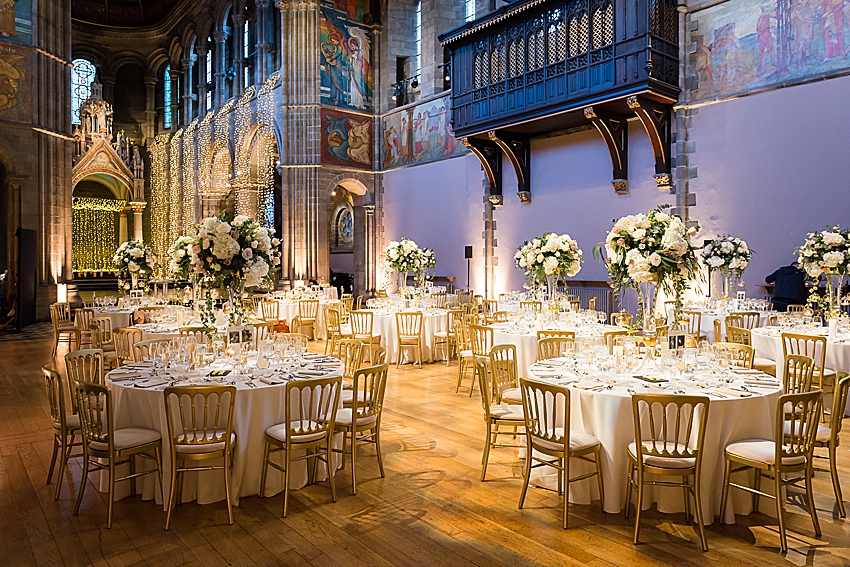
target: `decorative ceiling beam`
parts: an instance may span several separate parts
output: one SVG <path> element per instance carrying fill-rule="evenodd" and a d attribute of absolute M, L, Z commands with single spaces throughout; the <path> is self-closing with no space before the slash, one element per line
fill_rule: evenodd
<path fill-rule="evenodd" d="M 628 194 L 628 133 L 627 116 L 601 108 L 592 106 L 584 107 L 584 115 L 594 126 L 600 134 L 607 145 L 612 164 L 613 174 L 612 185 L 617 194 Z"/>
<path fill-rule="evenodd" d="M 627 98 L 627 106 L 636 113 L 649 137 L 655 159 L 655 173 L 654 178 L 659 190 L 672 190 L 671 165 L 671 107 L 648 98 L 634 95 Z"/>
<path fill-rule="evenodd" d="M 528 136 L 523 136 L 492 130 L 488 132 L 488 137 L 499 146 L 511 163 L 514 169 L 517 180 L 517 194 L 522 204 L 531 204 L 530 177 L 530 141 Z"/>
<path fill-rule="evenodd" d="M 503 207 L 502 184 L 502 151 L 497 143 L 491 140 L 465 137 L 461 140 L 463 145 L 469 149 L 479 160 L 481 163 L 488 181 L 488 199 L 494 207 Z"/>

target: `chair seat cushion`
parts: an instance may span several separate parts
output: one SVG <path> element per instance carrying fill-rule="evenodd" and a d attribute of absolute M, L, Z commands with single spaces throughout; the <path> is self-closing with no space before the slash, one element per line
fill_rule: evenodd
<path fill-rule="evenodd" d="M 351 325 L 349 323 L 345 323 L 340 325 L 340 333 L 345 336 L 350 336 L 352 333 Z"/>
<path fill-rule="evenodd" d="M 439 331 L 434 333 L 434 336 L 438 338 L 453 338 L 455 334 L 445 331 Z"/>
<path fill-rule="evenodd" d="M 815 442 L 826 443 L 830 441 L 831 433 L 831 428 L 827 426 L 818 425 Z M 791 421 L 784 421 L 784 436 L 791 436 Z M 795 421 L 796 425 L 800 422 Z M 796 431 L 797 427 L 794 428 Z"/>
<path fill-rule="evenodd" d="M 81 429 L 80 417 L 79 414 L 72 414 L 65 417 L 66 427 L 69 430 L 77 430 Z M 54 422 L 53 426 L 57 431 L 61 430 L 61 426 L 59 422 Z"/>
<path fill-rule="evenodd" d="M 352 422 L 352 408 L 340 408 L 336 414 L 336 425 L 345 426 L 351 426 Z M 378 416 L 373 414 L 366 417 L 358 417 L 357 423 L 358 427 L 372 424 L 376 422 Z"/>
<path fill-rule="evenodd" d="M 180 435 L 176 444 L 177 453 L 194 454 L 213 453 L 225 450 L 225 442 L 221 441 L 213 443 L 194 445 L 196 444 L 184 444 L 184 436 Z M 200 431 L 196 433 L 197 437 L 190 436 L 189 439 L 199 439 L 204 437 L 208 440 L 212 440 L 214 436 L 213 432 L 209 432 L 205 435 Z M 230 443 L 232 448 L 235 444 L 236 434 L 231 431 Z M 218 436 L 222 436 L 220 432 Z"/>
<path fill-rule="evenodd" d="M 470 350 L 461 350 L 459 354 L 461 358 L 473 358 L 473 352 Z"/>
<path fill-rule="evenodd" d="M 776 362 L 766 358 L 756 357 L 753 361 L 753 368 L 774 376 L 776 375 Z"/>
<path fill-rule="evenodd" d="M 341 398 L 343 403 L 349 403 L 353 402 L 354 392 L 350 389 L 344 389 L 341 393 Z M 371 400 L 371 393 L 360 390 L 357 394 L 358 398 L 358 402 L 364 403 Z"/>
<path fill-rule="evenodd" d="M 115 430 L 113 436 L 113 443 L 116 450 L 118 451 L 140 446 L 162 440 L 159 432 L 151 429 L 141 428 L 124 428 Z M 108 443 L 95 441 L 88 444 L 90 448 L 97 451 L 108 451 L 109 447 Z"/>
<path fill-rule="evenodd" d="M 599 445 L 599 440 L 590 434 L 578 431 L 571 431 L 570 436 L 569 451 L 581 451 Z M 540 437 L 534 436 L 532 442 L 534 445 L 539 446 L 552 451 L 559 451 L 563 449 L 563 444 L 554 442 Z M 556 427 L 553 432 L 553 436 L 563 437 L 565 431 L 560 427 Z"/>
<path fill-rule="evenodd" d="M 695 467 L 695 458 L 679 457 L 669 457 L 653 455 L 643 455 L 643 464 L 657 468 L 676 469 L 685 469 Z M 680 453 L 684 453 L 687 448 L 680 443 L 673 444 L 672 442 L 664 443 L 656 440 L 655 446 L 657 450 L 666 450 L 670 452 Z M 631 442 L 628 447 L 629 454 L 636 462 L 637 458 L 637 446 L 635 442 Z M 651 451 L 653 447 L 653 441 L 643 441 L 643 446 Z"/>
<path fill-rule="evenodd" d="M 502 401 L 513 402 L 519 404 L 523 404 L 521 389 L 516 387 L 503 389 L 501 393 L 501 397 Z"/>
<path fill-rule="evenodd" d="M 498 405 L 494 405 L 490 407 L 490 411 L 491 417 L 501 420 L 514 420 L 524 422 L 524 414 L 522 406 L 511 404 L 500 404 Z"/>
<path fill-rule="evenodd" d="M 287 437 L 289 427 L 284 423 L 272 426 L 266 429 L 266 435 L 281 442 L 285 442 Z M 313 433 L 297 434 L 293 436 L 292 443 L 306 443 L 320 440 L 327 436 L 327 431 L 319 431 Z M 309 429 L 317 427 L 316 421 L 297 421 L 292 424 L 297 429 Z"/>
<path fill-rule="evenodd" d="M 772 440 L 754 439 L 734 443 L 727 446 L 725 451 L 727 456 L 738 457 L 751 461 L 763 463 L 769 465 L 775 465 L 775 444 Z M 784 457 L 782 465 L 797 465 L 805 462 L 805 457 L 799 456 L 797 457 Z"/>

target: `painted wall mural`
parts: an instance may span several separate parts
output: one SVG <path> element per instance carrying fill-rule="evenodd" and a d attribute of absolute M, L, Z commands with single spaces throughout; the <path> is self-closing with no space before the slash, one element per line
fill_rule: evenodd
<path fill-rule="evenodd" d="M 30 87 L 29 89 L 32 52 L 28 49 L 0 42 L 0 120 L 4 120 L 22 123 L 32 123 L 32 105 Z"/>
<path fill-rule="evenodd" d="M 383 121 L 383 169 L 415 164 L 466 153 L 467 151 L 455 137 L 450 121 L 450 98 L 443 97 L 386 116 Z"/>
<path fill-rule="evenodd" d="M 321 9 L 320 34 L 321 64 L 320 83 L 321 103 L 330 106 L 368 112 L 372 110 L 373 84 L 373 77 L 371 61 L 372 33 L 370 29 L 353 23 L 346 19 L 346 15 L 325 6 Z"/>
<path fill-rule="evenodd" d="M 335 9 L 346 14 L 349 20 L 364 23 L 366 22 L 367 16 L 370 12 L 370 0 L 334 0 L 333 4 Z"/>
<path fill-rule="evenodd" d="M 783 84 L 796 83 L 850 71 L 850 0 L 735 0 L 700 11 L 692 17 L 699 24 L 691 36 L 698 47 L 693 57 L 697 83 L 691 91 L 693 101 L 721 98 L 764 89 Z"/>
<path fill-rule="evenodd" d="M 0 39 L 26 44 L 32 44 L 32 0 L 0 0 Z"/>
<path fill-rule="evenodd" d="M 321 147 L 323 164 L 336 165 L 366 169 L 372 169 L 372 121 L 371 117 L 325 108 L 321 109 L 321 122 L 322 142 Z"/>

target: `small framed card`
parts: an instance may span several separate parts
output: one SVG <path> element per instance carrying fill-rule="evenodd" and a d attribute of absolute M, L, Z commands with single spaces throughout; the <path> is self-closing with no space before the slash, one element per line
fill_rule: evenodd
<path fill-rule="evenodd" d="M 232 326 L 227 328 L 227 345 L 237 344 L 250 343 L 253 341 L 253 326 Z"/>
<path fill-rule="evenodd" d="M 668 333 L 668 349 L 675 352 L 679 349 L 684 349 L 686 342 L 686 335 L 685 331 L 681 330 L 675 330 Z"/>
<path fill-rule="evenodd" d="M 738 291 L 736 295 L 736 297 L 737 299 L 742 301 L 746 300 L 746 291 Z"/>
<path fill-rule="evenodd" d="M 137 299 L 141 299 L 144 295 L 144 291 L 142 290 L 136 289 L 138 290 L 130 290 L 129 293 L 130 298 Z"/>

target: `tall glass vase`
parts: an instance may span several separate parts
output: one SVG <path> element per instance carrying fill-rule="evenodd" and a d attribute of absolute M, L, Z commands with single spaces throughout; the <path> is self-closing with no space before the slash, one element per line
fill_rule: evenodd
<path fill-rule="evenodd" d="M 722 270 L 723 280 L 724 281 L 723 288 L 723 292 L 722 299 L 729 300 L 731 295 L 732 289 L 732 270 Z"/>
<path fill-rule="evenodd" d="M 639 368 L 635 370 L 635 374 L 650 375 L 656 375 L 660 374 L 660 369 L 655 360 L 655 352 L 657 340 L 657 326 L 655 305 L 657 301 L 657 297 L 658 289 L 656 284 L 652 282 L 641 282 L 639 285 L 641 326 L 642 330 L 643 340 L 645 347 L 645 356 Z"/>
<path fill-rule="evenodd" d="M 841 313 L 841 299 L 844 275 L 842 274 L 827 274 L 827 312 L 824 316 L 831 317 L 838 317 Z"/>
<path fill-rule="evenodd" d="M 131 282 L 131 289 L 135 291 L 138 287 L 138 279 L 139 275 L 138 272 L 134 272 L 132 271 L 130 272 Z"/>

